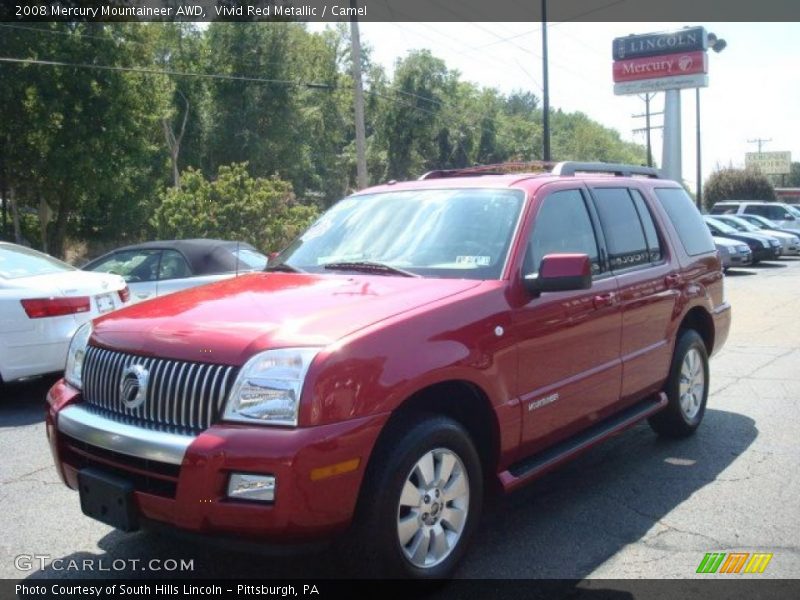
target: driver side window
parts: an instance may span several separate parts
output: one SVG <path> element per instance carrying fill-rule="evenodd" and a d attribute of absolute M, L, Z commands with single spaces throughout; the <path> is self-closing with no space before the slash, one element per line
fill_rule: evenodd
<path fill-rule="evenodd" d="M 591 262 L 593 276 L 601 272 L 598 245 L 584 197 L 580 190 L 564 190 L 552 193 L 544 199 L 535 218 L 535 222 L 528 242 L 523 267 L 525 275 L 537 272 L 542 259 L 546 254 L 563 253 L 579 253 L 588 255 Z"/>

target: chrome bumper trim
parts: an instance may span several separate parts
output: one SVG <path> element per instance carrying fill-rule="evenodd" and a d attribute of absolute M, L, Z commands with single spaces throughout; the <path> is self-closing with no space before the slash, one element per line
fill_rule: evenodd
<path fill-rule="evenodd" d="M 195 440 L 194 436 L 150 430 L 119 422 L 95 413 L 79 405 L 71 405 L 58 412 L 57 426 L 59 431 L 83 442 L 109 450 L 149 460 L 180 465 L 189 445 Z"/>

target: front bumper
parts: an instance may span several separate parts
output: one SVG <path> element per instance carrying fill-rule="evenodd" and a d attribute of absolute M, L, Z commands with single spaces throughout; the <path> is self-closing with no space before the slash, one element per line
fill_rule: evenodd
<path fill-rule="evenodd" d="M 257 541 L 292 542 L 326 539 L 346 529 L 353 515 L 364 471 L 373 445 L 388 415 L 372 416 L 324 426 L 291 429 L 233 424 L 218 424 L 196 435 L 164 430 L 145 429 L 100 413 L 79 402 L 80 394 L 61 380 L 50 391 L 47 430 L 56 463 L 66 484 L 76 490 L 78 470 L 87 466 L 100 468 L 133 482 L 136 508 L 142 520 L 159 523 L 185 531 L 213 536 L 230 536 Z M 269 504 L 230 500 L 226 496 L 227 483 L 231 472 L 240 472 L 273 475 L 276 479 L 275 501 Z M 358 468 L 339 474 L 329 467 L 358 459 Z"/>

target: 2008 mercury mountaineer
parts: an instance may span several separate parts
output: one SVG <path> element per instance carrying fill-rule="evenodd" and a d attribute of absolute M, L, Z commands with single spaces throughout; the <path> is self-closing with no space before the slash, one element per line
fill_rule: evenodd
<path fill-rule="evenodd" d="M 377 186 L 341 200 L 260 272 L 120 309 L 79 330 L 71 343 L 65 377 L 50 390 L 47 431 L 57 466 L 66 484 L 79 491 L 83 512 L 125 531 L 153 522 L 190 532 L 285 544 L 339 537 L 358 539 L 369 566 L 387 576 L 440 577 L 452 572 L 478 522 L 484 493 L 491 485 L 507 491 L 528 482 L 607 437 L 646 418 L 660 435 L 679 437 L 693 433 L 703 418 L 709 386 L 708 358 L 726 342 L 730 321 L 719 256 L 698 211 L 682 188 L 647 168 L 591 163 L 561 163 L 546 173 L 497 174 L 493 168 L 430 172 L 417 181 Z"/>

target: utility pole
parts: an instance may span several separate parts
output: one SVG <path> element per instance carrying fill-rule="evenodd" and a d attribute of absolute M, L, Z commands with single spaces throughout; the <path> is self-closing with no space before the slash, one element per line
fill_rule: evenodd
<path fill-rule="evenodd" d="M 647 164 L 648 168 L 653 166 L 651 136 L 651 130 L 661 128 L 664 126 L 651 126 L 651 116 L 658 115 L 663 115 L 663 112 L 651 112 L 650 107 L 651 100 L 655 97 L 656 93 L 646 93 L 644 97 L 640 96 L 639 97 L 644 100 L 646 109 L 644 114 L 635 114 L 631 116 L 635 118 L 645 117 L 645 127 L 643 128 L 634 129 L 633 132 L 636 133 L 644 132 L 646 135 Z"/>
<path fill-rule="evenodd" d="M 357 185 L 358 189 L 366 188 L 368 184 L 366 158 L 365 124 L 364 119 L 364 104 L 361 65 L 361 50 L 359 28 L 356 13 L 354 9 L 351 19 L 351 47 L 354 85 L 355 117 L 356 148 L 357 160 Z M 357 8 L 357 0 L 350 0 L 350 5 L 353 9 Z"/>
<path fill-rule="evenodd" d="M 758 148 L 758 155 L 762 154 L 762 146 L 767 143 L 772 141 L 772 139 L 770 139 L 756 138 L 751 140 L 747 140 L 747 143 L 756 144 L 757 144 Z"/>
<path fill-rule="evenodd" d="M 547 20 L 547 0 L 542 0 L 541 4 L 542 10 L 542 48 L 543 70 L 543 161 L 551 161 L 550 137 L 549 114 L 549 89 L 548 66 Z"/>

